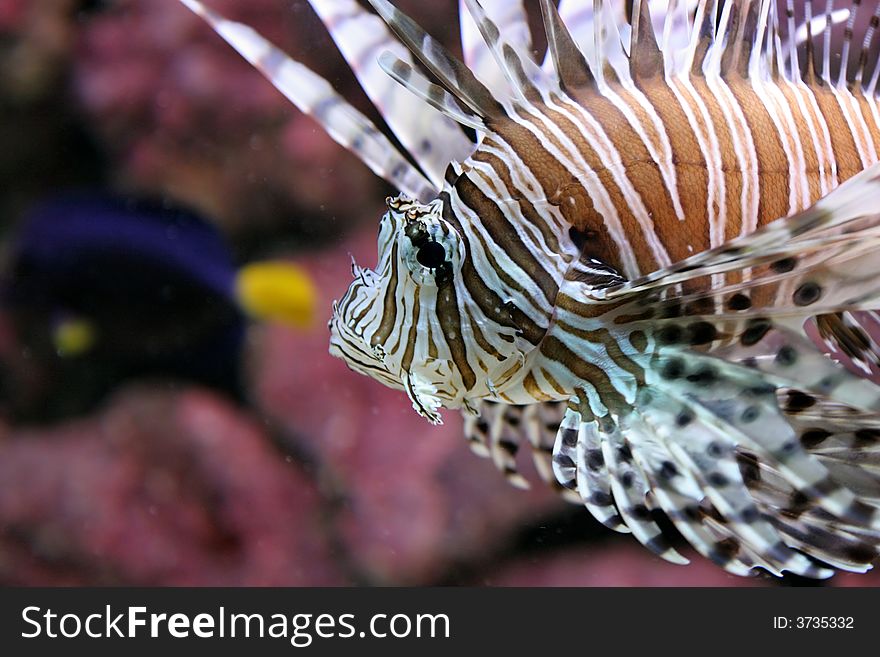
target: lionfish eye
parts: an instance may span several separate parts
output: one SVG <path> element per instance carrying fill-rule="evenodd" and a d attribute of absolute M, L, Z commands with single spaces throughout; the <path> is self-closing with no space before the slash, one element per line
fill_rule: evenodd
<path fill-rule="evenodd" d="M 442 266 L 446 259 L 446 255 L 444 247 L 438 242 L 429 240 L 419 247 L 416 256 L 417 261 L 423 266 L 430 269 L 436 269 Z"/>

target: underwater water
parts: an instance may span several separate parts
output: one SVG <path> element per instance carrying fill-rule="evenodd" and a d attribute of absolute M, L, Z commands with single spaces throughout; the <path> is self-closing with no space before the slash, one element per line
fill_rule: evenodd
<path fill-rule="evenodd" d="M 689 567 L 673 566 L 646 552 L 629 537 L 606 530 L 581 507 L 562 502 L 522 463 L 534 485 L 527 491 L 512 488 L 490 462 L 470 452 L 455 414 L 435 428 L 414 413 L 407 397 L 353 372 L 327 350 L 330 307 L 351 281 L 351 261 L 374 263 L 376 223 L 390 189 L 291 105 L 176 0 L 127 0 L 119 2 L 0 0 L 0 225 L 4 303 L 0 312 L 0 585 L 255 585 L 436 584 L 590 586 L 766 586 L 806 583 L 796 578 L 735 578 L 695 555 Z M 364 112 L 370 107 L 306 0 L 216 0 L 210 6 L 253 27 L 321 74 Z M 235 280 L 248 263 L 292 263 L 308 309 L 295 322 L 255 316 L 242 303 Z M 399 1 L 430 33 L 455 43 L 457 2 Z M 839 574 L 823 585 L 877 585 L 877 575 Z"/>

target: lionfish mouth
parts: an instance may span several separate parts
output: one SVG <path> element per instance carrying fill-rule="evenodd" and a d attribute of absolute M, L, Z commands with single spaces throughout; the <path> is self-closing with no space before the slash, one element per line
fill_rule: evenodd
<path fill-rule="evenodd" d="M 341 300 L 332 303 L 332 314 L 328 324 L 330 335 L 329 353 L 333 356 L 342 359 L 350 369 L 375 379 L 392 388 L 403 389 L 401 376 L 395 376 L 386 367 L 381 351 L 373 347 L 366 335 L 367 326 L 362 318 L 366 316 L 371 305 L 376 303 L 377 275 L 374 271 L 360 267 L 352 259 L 352 272 L 354 280 Z"/>
<path fill-rule="evenodd" d="M 329 322 L 330 334 L 330 341 L 329 352 L 332 356 L 342 359 L 352 370 L 375 379 L 390 387 L 397 389 L 403 389 L 401 378 L 394 376 L 376 356 L 362 335 L 357 334 L 348 327 L 341 317 L 335 315 Z"/>

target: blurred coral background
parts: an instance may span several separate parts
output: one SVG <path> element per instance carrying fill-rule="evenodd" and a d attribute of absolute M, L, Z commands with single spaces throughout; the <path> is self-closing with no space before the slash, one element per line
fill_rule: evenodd
<path fill-rule="evenodd" d="M 406 397 L 355 373 L 327 353 L 329 308 L 350 282 L 350 254 L 365 265 L 374 263 L 377 220 L 389 189 L 292 106 L 176 0 L 0 0 L 0 233 L 7 242 L 32 204 L 63 189 L 83 188 L 157 197 L 195 209 L 215 222 L 239 262 L 268 257 L 289 259 L 308 269 L 319 290 L 318 318 L 308 330 L 251 324 L 240 355 L 245 379 L 241 396 L 171 377 L 127 377 L 96 398 L 76 393 L 89 379 L 51 351 L 37 349 L 5 311 L 0 317 L 0 362 L 4 415 L 0 429 L 0 583 L 7 585 L 365 585 L 738 586 L 808 584 L 798 579 L 734 578 L 696 555 L 688 568 L 670 565 L 649 554 L 630 537 L 613 534 L 594 521 L 585 509 L 562 503 L 537 482 L 529 492 L 511 488 L 490 463 L 472 454 L 462 438 L 458 414 L 447 411 L 444 426 L 432 428 L 413 412 Z M 212 0 L 211 7 L 252 26 L 324 76 L 365 112 L 370 108 L 306 0 Z M 397 3 L 448 43 L 455 43 L 457 1 Z M 830 585 L 880 585 L 877 576 L 836 575 Z"/>

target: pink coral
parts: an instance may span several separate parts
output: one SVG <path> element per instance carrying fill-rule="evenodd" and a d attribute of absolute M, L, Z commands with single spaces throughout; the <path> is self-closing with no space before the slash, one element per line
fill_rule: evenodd
<path fill-rule="evenodd" d="M 297 227 L 301 237 L 328 235 L 328 218 L 336 213 L 358 218 L 358 209 L 376 194 L 378 183 L 367 169 L 337 145 L 176 0 L 133 0 L 86 23 L 75 62 L 75 92 L 116 163 L 119 183 L 142 192 L 167 193 L 204 210 L 233 232 L 248 233 Z M 227 0 L 213 3 L 214 8 L 248 24 L 334 80 L 345 69 L 342 59 L 318 55 L 334 48 L 307 4 L 260 0 L 244 3 Z M 331 224 L 336 233 L 345 225 Z"/>
<path fill-rule="evenodd" d="M 195 389 L 174 394 L 141 387 L 119 396 L 105 412 L 48 431 L 14 431 L 0 446 L 0 579 L 18 584 L 106 583 L 186 585 L 326 585 L 345 581 L 330 557 L 328 539 L 322 526 L 318 493 L 306 476 L 294 465 L 281 458 L 256 425 L 220 399 Z"/>

